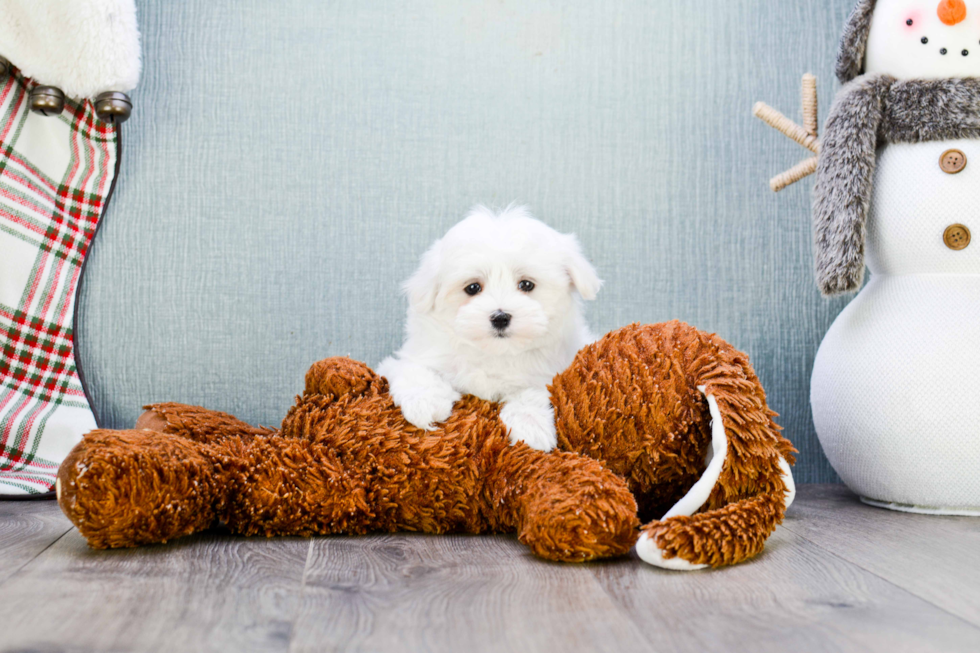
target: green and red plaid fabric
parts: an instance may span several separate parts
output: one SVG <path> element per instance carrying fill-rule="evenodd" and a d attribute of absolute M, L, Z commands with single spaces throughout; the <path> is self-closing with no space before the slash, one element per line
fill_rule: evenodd
<path fill-rule="evenodd" d="M 0 307 L 0 495 L 40 494 L 52 490 L 59 464 L 84 433 L 97 426 L 80 381 L 73 352 L 73 315 L 76 289 L 84 260 L 112 187 L 118 154 L 117 127 L 98 120 L 91 102 L 69 102 L 60 116 L 42 116 L 29 111 L 29 93 L 35 83 L 16 72 L 0 80 Z"/>

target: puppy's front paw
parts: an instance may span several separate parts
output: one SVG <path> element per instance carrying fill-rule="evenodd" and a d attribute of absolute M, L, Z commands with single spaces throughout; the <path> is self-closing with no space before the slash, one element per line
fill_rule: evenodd
<path fill-rule="evenodd" d="M 530 405 L 522 402 L 504 403 L 500 414 L 501 420 L 511 429 L 510 438 L 511 445 L 520 441 L 535 449 L 547 452 L 557 447 L 557 436 L 555 427 L 553 410 L 550 405 Z"/>
<path fill-rule="evenodd" d="M 431 389 L 426 392 L 413 393 L 406 397 L 402 397 L 398 403 L 406 420 L 418 428 L 426 430 L 435 430 L 435 424 L 447 420 L 451 415 L 455 402 L 460 399 L 461 395 L 450 388 L 446 389 Z"/>

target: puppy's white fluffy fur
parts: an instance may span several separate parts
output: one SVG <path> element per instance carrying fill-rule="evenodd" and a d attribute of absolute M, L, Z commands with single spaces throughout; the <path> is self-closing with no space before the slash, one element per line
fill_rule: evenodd
<path fill-rule="evenodd" d="M 406 329 L 408 338 L 401 349 L 378 366 L 378 372 L 389 380 L 392 397 L 410 423 L 427 430 L 450 416 L 454 404 L 464 393 L 503 403 L 501 418 L 511 431 L 511 442 L 522 441 L 539 450 L 551 450 L 556 444 L 554 417 L 547 386 L 556 374 L 570 364 L 578 350 L 594 340 L 581 312 L 581 299 L 593 300 L 602 285 L 592 265 L 585 259 L 575 235 L 562 235 L 531 216 L 524 207 L 510 206 L 498 215 L 479 205 L 423 255 L 419 269 L 403 284 L 409 303 Z M 506 328 L 500 329 L 500 313 L 510 316 Z"/>

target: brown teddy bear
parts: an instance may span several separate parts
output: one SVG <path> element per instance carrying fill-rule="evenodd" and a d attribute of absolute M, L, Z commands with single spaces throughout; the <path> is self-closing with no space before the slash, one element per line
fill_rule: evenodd
<path fill-rule="evenodd" d="M 164 542 L 221 524 L 242 535 L 360 534 L 375 531 L 401 531 L 483 533 L 515 532 L 540 557 L 562 561 L 583 561 L 624 554 L 635 545 L 640 558 L 666 568 L 687 569 L 733 564 L 759 553 L 792 499 L 792 445 L 782 436 L 747 357 L 717 337 L 677 322 L 623 328 L 584 348 L 551 387 L 560 451 L 545 453 L 509 441 L 496 404 L 466 396 L 458 402 L 450 419 L 434 431 L 420 430 L 407 423 L 387 392 L 387 381 L 364 365 L 343 357 L 316 362 L 306 375 L 305 390 L 277 430 L 253 427 L 226 414 L 178 404 L 151 405 L 132 431 L 93 430 L 73 450 L 59 470 L 58 499 L 63 510 L 95 549 Z"/>

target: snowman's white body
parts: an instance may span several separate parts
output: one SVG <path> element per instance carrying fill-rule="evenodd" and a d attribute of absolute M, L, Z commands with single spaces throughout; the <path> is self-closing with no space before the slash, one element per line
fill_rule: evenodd
<path fill-rule="evenodd" d="M 847 485 L 870 502 L 898 509 L 957 514 L 980 514 L 980 139 L 883 146 L 879 151 L 867 229 L 866 254 L 871 280 L 832 325 L 817 354 L 812 377 L 811 399 L 816 430 L 828 459 Z M 956 252 L 944 243 L 944 231 L 954 223 L 967 226 L 974 238 L 967 248 Z M 968 166 L 959 174 L 948 174 L 939 167 L 942 153 L 955 148 L 966 154 Z"/>

